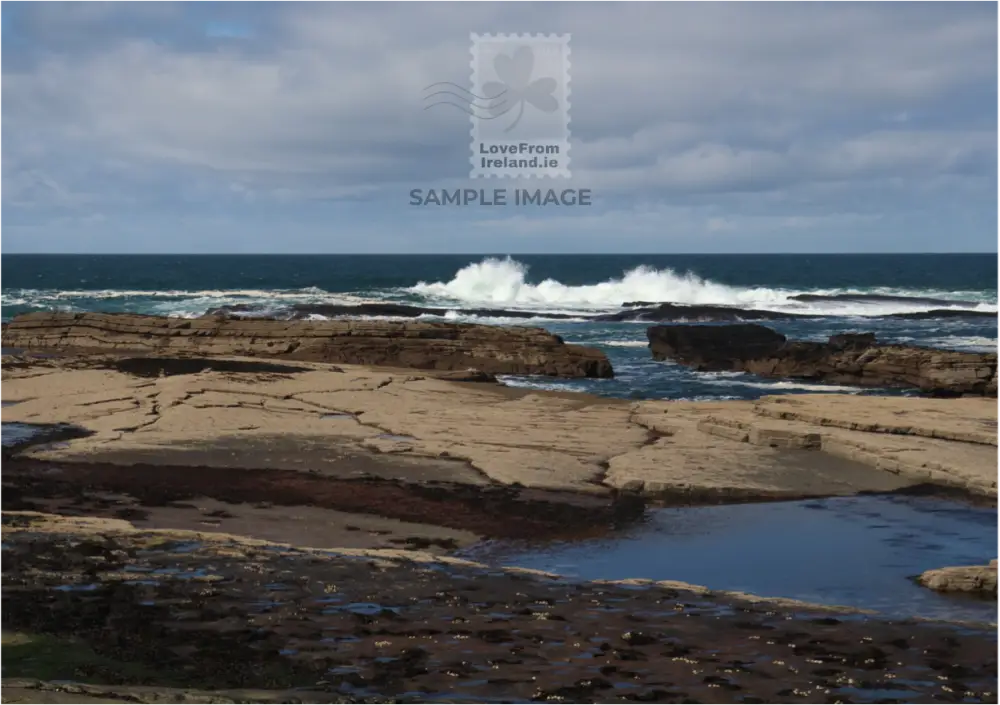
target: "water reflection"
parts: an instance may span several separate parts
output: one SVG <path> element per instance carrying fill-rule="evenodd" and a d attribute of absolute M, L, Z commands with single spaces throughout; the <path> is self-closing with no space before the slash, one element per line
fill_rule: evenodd
<path fill-rule="evenodd" d="M 914 584 L 909 578 L 933 567 L 984 563 L 996 556 L 997 511 L 938 499 L 884 496 L 866 496 L 787 502 L 661 509 L 651 511 L 646 521 L 604 538 L 559 543 L 491 542 L 469 548 L 461 555 L 491 564 L 513 565 L 551 571 L 585 579 L 648 578 L 658 580 L 677 580 L 722 589 L 873 609 L 894 616 L 920 616 L 959 620 L 996 621 L 996 602 L 938 594 Z"/>

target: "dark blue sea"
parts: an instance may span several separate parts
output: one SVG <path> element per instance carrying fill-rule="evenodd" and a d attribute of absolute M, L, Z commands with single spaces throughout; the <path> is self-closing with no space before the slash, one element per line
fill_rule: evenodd
<path fill-rule="evenodd" d="M 769 380 L 733 373 L 700 373 L 650 359 L 644 334 L 648 323 L 597 323 L 580 319 L 552 320 L 552 314 L 584 315 L 619 310 L 624 302 L 638 301 L 720 305 L 820 315 L 816 318 L 772 321 L 766 324 L 795 339 L 818 340 L 843 331 L 873 331 L 884 341 L 972 351 L 997 350 L 997 319 L 970 314 L 997 311 L 997 254 L 916 254 L 910 255 L 536 255 L 487 257 L 482 255 L 214 255 L 210 256 L 6 255 L 2 257 L 2 316 L 5 321 L 22 312 L 50 309 L 77 311 L 122 311 L 193 317 L 220 306 L 243 304 L 259 315 L 280 315 L 293 304 L 344 304 L 388 301 L 453 309 L 443 319 L 505 325 L 539 325 L 573 342 L 599 347 L 607 353 L 617 373 L 614 380 L 566 381 L 510 377 L 508 384 L 584 391 L 627 398 L 750 399 L 764 394 L 854 390 L 828 385 Z M 532 319 L 488 318 L 460 315 L 456 309 L 489 307 L 533 312 Z M 949 315 L 924 319 L 896 318 L 890 314 L 947 309 Z M 808 301 L 791 298 L 804 293 L 828 298 Z M 829 299 L 847 293 L 855 299 Z"/>

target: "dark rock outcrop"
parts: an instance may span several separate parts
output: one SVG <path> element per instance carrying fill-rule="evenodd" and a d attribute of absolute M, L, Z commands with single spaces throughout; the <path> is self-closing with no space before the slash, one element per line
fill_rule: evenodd
<path fill-rule="evenodd" d="M 18 316 L 3 327 L 2 346 L 36 350 L 68 350 L 89 352 L 144 353 L 160 356 L 179 355 L 242 356 L 438 370 L 474 370 L 487 374 L 533 374 L 568 377 L 612 377 L 612 368 L 606 356 L 596 349 L 565 344 L 561 338 L 540 328 L 504 327 L 439 322 L 366 320 L 292 321 L 212 318 L 182 319 L 130 314 L 38 312 Z"/>
<path fill-rule="evenodd" d="M 340 317 L 380 317 L 413 318 L 424 316 L 445 316 L 450 313 L 467 316 L 516 319 L 585 320 L 608 322 L 637 321 L 662 322 L 731 322 L 822 318 L 820 314 L 812 314 L 742 308 L 711 304 L 697 305 L 666 303 L 636 302 L 624 302 L 620 311 L 602 314 L 573 314 L 490 308 L 452 308 L 430 307 L 387 302 L 375 302 L 356 304 L 296 304 L 281 308 L 265 307 L 259 304 L 234 304 L 211 309 L 204 315 L 208 317 L 247 318 L 273 318 L 283 320 L 304 320 L 318 315 L 329 318 Z M 905 313 L 895 313 L 872 317 L 925 319 L 967 317 L 975 318 L 996 317 L 995 312 L 948 308 Z"/>
<path fill-rule="evenodd" d="M 594 316 L 593 320 L 615 321 L 686 322 L 733 322 L 763 320 L 777 320 L 823 318 L 825 314 L 749 309 L 713 304 L 694 305 L 666 302 L 630 301 L 621 304 L 623 310 L 613 313 Z M 928 319 L 951 318 L 996 318 L 997 312 L 972 309 L 979 303 L 974 301 L 952 300 L 934 298 L 867 294 L 848 294 L 828 295 L 800 294 L 789 296 L 789 300 L 807 303 L 821 303 L 825 302 L 866 304 L 879 303 L 945 306 L 950 308 L 936 308 L 929 310 L 870 315 L 871 318 Z M 966 308 L 952 308 L 960 305 Z"/>
<path fill-rule="evenodd" d="M 358 304 L 296 304 L 284 308 L 268 310 L 254 304 L 233 304 L 212 309 L 205 313 L 205 317 L 250 318 L 271 317 L 282 320 L 303 320 L 315 315 L 326 317 L 367 317 L 376 316 L 406 318 L 415 318 L 421 316 L 443 316 L 453 312 L 461 315 L 485 317 L 524 319 L 536 318 L 559 319 L 575 318 L 568 314 L 549 313 L 543 314 L 533 311 L 477 308 L 473 309 L 454 309 L 416 306 L 407 304 L 370 302 Z"/>
<path fill-rule="evenodd" d="M 606 321 L 679 321 L 717 322 L 756 320 L 777 320 L 797 318 L 815 318 L 815 315 L 741 308 L 718 305 L 686 305 L 667 303 L 637 306 L 646 302 L 626 302 L 624 310 L 618 312 L 593 316 L 591 320 Z"/>
<path fill-rule="evenodd" d="M 837 334 L 829 337 L 828 343 L 833 349 L 842 350 L 857 348 L 866 348 L 876 344 L 876 337 L 875 333 L 867 332 L 869 333 L 849 333 Z"/>
<path fill-rule="evenodd" d="M 997 319 L 997 313 L 989 311 L 957 309 L 932 309 L 932 310 L 913 312 L 891 314 L 887 317 L 903 319 L 929 319 L 952 318 L 988 318 Z"/>
<path fill-rule="evenodd" d="M 799 294 L 787 297 L 791 300 L 807 302 L 840 302 L 863 303 L 902 303 L 924 305 L 951 306 L 963 306 L 970 307 L 974 306 L 979 302 L 963 300 L 955 300 L 927 297 L 874 294 L 835 294 L 831 295 L 811 294 Z"/>
<path fill-rule="evenodd" d="M 743 371 L 771 378 L 790 378 L 860 386 L 914 388 L 926 393 L 945 396 L 972 395 L 997 396 L 997 355 L 993 353 L 958 352 L 891 344 L 879 344 L 872 333 L 835 335 L 827 343 L 787 341 L 783 335 L 756 323 L 720 326 L 673 325 L 649 327 L 647 333 L 654 360 L 671 360 L 705 371 Z"/>
<path fill-rule="evenodd" d="M 746 360 L 775 356 L 787 342 L 785 336 L 769 328 L 756 324 L 737 324 L 721 326 L 700 326 L 678 325 L 650 327 L 647 331 L 653 358 L 657 360 L 672 360 L 706 371 L 738 370 Z"/>

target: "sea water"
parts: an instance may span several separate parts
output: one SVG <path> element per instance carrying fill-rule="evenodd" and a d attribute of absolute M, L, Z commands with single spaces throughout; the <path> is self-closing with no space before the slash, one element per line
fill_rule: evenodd
<path fill-rule="evenodd" d="M 844 331 L 874 331 L 880 340 L 968 351 L 997 350 L 997 320 L 974 314 L 997 311 L 997 272 L 995 254 L 927 255 L 568 255 L 532 256 L 432 255 L 210 256 L 4 255 L 3 320 L 27 311 L 50 310 L 128 312 L 194 317 L 223 306 L 243 305 L 245 315 L 289 315 L 290 306 L 387 302 L 448 309 L 447 314 L 425 319 L 543 327 L 570 342 L 598 347 L 608 355 L 617 375 L 612 380 L 562 380 L 522 377 L 505 378 L 510 385 L 582 391 L 623 398 L 752 399 L 767 394 L 864 391 L 839 386 L 764 379 L 742 374 L 698 373 L 668 362 L 652 361 L 646 342 L 646 322 L 589 322 L 581 317 L 621 310 L 622 303 L 638 301 L 720 305 L 814 315 L 818 317 L 763 322 L 794 339 L 819 340 Z M 530 318 L 476 317 L 458 312 L 472 307 L 526 311 Z M 893 314 L 949 309 L 947 317 L 924 319 L 897 318 Z M 793 297 L 804 294 L 820 298 L 804 301 Z"/>
<path fill-rule="evenodd" d="M 892 617 L 924 617 L 957 621 L 996 622 L 997 601 L 939 594 L 916 584 L 911 578 L 928 569 L 959 565 L 983 565 L 996 556 L 997 510 L 930 498 L 895 496 L 858 496 L 799 501 L 653 509 L 644 521 L 596 539 L 554 542 L 496 541 L 479 544 L 463 551 L 461 556 L 493 565 L 528 567 L 582 579 L 626 579 L 678 580 L 710 588 L 874 610 Z"/>

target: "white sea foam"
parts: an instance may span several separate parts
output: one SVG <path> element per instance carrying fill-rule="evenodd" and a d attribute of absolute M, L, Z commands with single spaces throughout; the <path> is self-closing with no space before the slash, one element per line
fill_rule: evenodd
<path fill-rule="evenodd" d="M 575 323 L 588 322 L 583 318 L 556 318 L 548 317 L 543 313 L 529 317 L 482 316 L 462 313 L 454 310 L 449 310 L 443 316 L 428 314 L 422 314 L 416 319 L 436 321 L 441 319 L 451 322 L 473 323 L 487 325 L 526 326 L 537 326 L 552 323 Z"/>
<path fill-rule="evenodd" d="M 708 379 L 702 381 L 707 384 L 723 386 L 737 385 L 747 387 L 769 390 L 799 390 L 821 392 L 860 393 L 860 388 L 838 385 L 813 384 L 781 380 L 769 381 L 755 381 L 735 379 Z"/>
<path fill-rule="evenodd" d="M 782 301 L 787 297 L 777 290 L 763 288 L 743 289 L 718 284 L 689 273 L 680 275 L 669 269 L 662 270 L 641 266 L 626 272 L 621 278 L 590 285 L 570 286 L 550 278 L 534 285 L 527 281 L 527 266 L 513 259 L 488 258 L 459 270 L 449 282 L 419 283 L 408 291 L 430 298 L 500 306 L 537 307 L 593 310 L 616 309 L 625 301 L 672 301 L 677 303 L 748 305 L 763 300 Z"/>
<path fill-rule="evenodd" d="M 924 311 L 935 308 L 962 308 L 984 311 L 997 311 L 996 300 L 983 292 L 946 292 L 881 288 L 865 291 L 855 289 L 811 291 L 761 287 L 737 287 L 718 283 L 692 274 L 641 266 L 623 273 L 621 277 L 594 284 L 569 286 L 551 278 L 538 283 L 528 282 L 528 266 L 509 257 L 505 259 L 489 258 L 462 268 L 447 282 L 421 282 L 405 291 L 432 301 L 453 305 L 486 305 L 531 310 L 583 312 L 617 310 L 623 302 L 635 301 L 664 302 L 692 305 L 717 305 L 835 316 L 874 316 L 892 313 Z M 952 306 L 940 303 L 880 301 L 798 301 L 790 297 L 804 293 L 825 295 L 846 294 L 862 295 L 871 294 L 949 299 L 957 302 Z M 978 301 L 972 307 L 960 301 Z"/>
<path fill-rule="evenodd" d="M 381 302 L 382 298 L 365 297 L 344 293 L 333 293 L 314 287 L 289 290 L 273 289 L 174 290 L 119 290 L 113 289 L 85 290 L 18 289 L 4 292 L 0 301 L 5 305 L 31 305 L 78 299 L 104 300 L 129 299 L 195 300 L 218 305 L 229 301 L 248 302 L 260 301 L 290 303 L 304 302 L 317 303 L 336 303 L 351 304 Z"/>
<path fill-rule="evenodd" d="M 87 301 L 113 302 L 120 309 L 178 317 L 190 318 L 202 315 L 209 309 L 240 304 L 261 307 L 258 311 L 247 311 L 242 315 L 272 315 L 275 309 L 295 304 L 324 304 L 347 305 L 383 302 L 384 298 L 341 293 L 332 293 L 316 287 L 306 287 L 298 289 L 277 290 L 257 289 L 182 290 L 62 290 L 28 289 L 10 290 L 0 294 L 0 303 L 4 306 L 25 306 L 50 310 L 83 309 L 92 310 L 96 307 Z"/>
<path fill-rule="evenodd" d="M 459 269 L 448 282 L 421 282 L 413 287 L 365 293 L 329 292 L 313 286 L 296 289 L 215 289 L 193 290 L 168 289 L 147 291 L 134 289 L 66 290 L 14 289 L 3 292 L 0 302 L 5 306 L 23 306 L 48 309 L 71 305 L 94 308 L 88 301 L 114 302 L 115 308 L 168 315 L 193 316 L 222 305 L 247 304 L 266 310 L 296 304 L 334 304 L 349 305 L 419 298 L 419 303 L 445 308 L 498 307 L 536 313 L 539 322 L 554 314 L 574 316 L 618 310 L 624 302 L 641 301 L 696 305 L 716 305 L 843 317 L 866 317 L 943 308 L 997 312 L 996 291 L 966 291 L 911 290 L 894 288 L 799 290 L 764 287 L 740 287 L 723 284 L 691 274 L 641 265 L 606 281 L 581 285 L 568 285 L 551 278 L 537 283 L 529 282 L 527 265 L 512 259 L 487 258 Z M 955 301 L 954 304 L 896 301 L 801 301 L 790 298 L 803 293 L 822 295 L 870 295 L 924 297 Z M 450 312 L 447 317 L 456 320 L 511 323 L 511 318 L 478 318 Z"/>
<path fill-rule="evenodd" d="M 497 379 L 508 386 L 513 387 L 551 391 L 564 391 L 571 390 L 575 388 L 572 382 L 568 381 L 561 382 L 551 381 L 541 381 L 533 379 L 518 378 L 505 376 L 498 376 Z"/>
<path fill-rule="evenodd" d="M 636 348 L 645 348 L 649 346 L 648 341 L 622 340 L 606 340 L 604 341 L 597 341 L 593 344 L 613 347 Z"/>
<path fill-rule="evenodd" d="M 895 337 L 893 342 L 912 343 L 922 346 L 962 351 L 989 352 L 998 352 L 998 340 L 994 338 L 981 336 L 966 336 L 952 335 L 933 338 L 922 338 L 918 340 L 911 337 Z"/>

